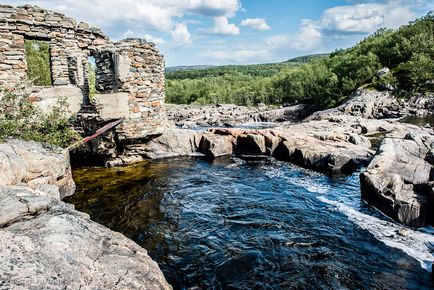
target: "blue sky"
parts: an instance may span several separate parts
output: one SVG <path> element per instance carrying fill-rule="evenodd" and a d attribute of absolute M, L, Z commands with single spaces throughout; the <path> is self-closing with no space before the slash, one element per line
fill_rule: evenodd
<path fill-rule="evenodd" d="M 380 27 L 395 28 L 428 13 L 434 9 L 434 0 L 385 0 L 381 1 L 333 0 L 158 0 L 70 0 L 59 1 L 49 0 L 25 1 L 18 0 L 0 1 L 11 5 L 32 4 L 62 12 L 77 19 L 99 27 L 115 41 L 127 37 L 142 37 L 154 42 L 165 56 L 167 66 L 207 64 L 213 65 L 228 64 L 246 64 L 284 61 L 292 57 L 314 53 L 328 52 L 353 45 Z"/>

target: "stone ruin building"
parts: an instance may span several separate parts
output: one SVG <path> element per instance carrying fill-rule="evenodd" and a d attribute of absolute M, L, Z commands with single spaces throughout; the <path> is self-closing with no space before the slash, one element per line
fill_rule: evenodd
<path fill-rule="evenodd" d="M 28 80 L 25 43 L 28 39 L 48 42 L 50 64 L 51 86 L 33 87 L 30 99 L 43 109 L 47 109 L 61 97 L 65 98 L 73 114 L 77 114 L 83 107 L 89 94 L 89 73 L 87 69 L 89 57 L 93 57 L 96 67 L 96 94 L 94 98 L 98 104 L 98 112 L 100 120 L 126 119 L 115 129 L 117 139 L 131 144 L 152 135 L 160 134 L 163 130 L 166 118 L 164 108 L 164 60 L 154 44 L 142 39 L 127 39 L 114 43 L 98 29 L 59 13 L 28 5 L 19 7 L 0 5 L 0 90 L 8 90 Z"/>

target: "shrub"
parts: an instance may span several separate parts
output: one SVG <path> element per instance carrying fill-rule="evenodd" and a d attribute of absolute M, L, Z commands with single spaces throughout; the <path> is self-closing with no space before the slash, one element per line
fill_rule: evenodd
<path fill-rule="evenodd" d="M 42 113 L 29 99 L 28 95 L 24 93 L 16 91 L 0 94 L 0 141 L 9 138 L 18 138 L 26 140 L 32 140 L 62 147 L 66 147 L 74 141 L 79 139 L 79 135 L 69 126 L 69 121 L 65 114 L 68 110 L 66 100 L 60 100 L 57 105 L 53 108 L 51 113 L 47 114 Z"/>

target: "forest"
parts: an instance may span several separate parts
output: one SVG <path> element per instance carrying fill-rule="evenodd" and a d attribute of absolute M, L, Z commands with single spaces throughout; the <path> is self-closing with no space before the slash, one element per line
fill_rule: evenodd
<path fill-rule="evenodd" d="M 406 97 L 412 94 L 434 91 L 434 16 L 432 12 L 427 15 L 395 30 L 380 29 L 351 48 L 338 50 L 331 53 L 297 58 L 285 62 L 270 64 L 210 67 L 205 69 L 185 70 L 166 72 L 166 90 L 167 102 L 181 104 L 203 104 L 232 103 L 240 105 L 251 105 L 262 103 L 273 105 L 305 103 L 313 104 L 321 108 L 331 107 L 340 103 L 352 92 L 362 86 L 372 89 L 392 89 L 396 95 Z M 376 73 L 383 68 L 388 68 L 391 72 L 381 75 Z"/>

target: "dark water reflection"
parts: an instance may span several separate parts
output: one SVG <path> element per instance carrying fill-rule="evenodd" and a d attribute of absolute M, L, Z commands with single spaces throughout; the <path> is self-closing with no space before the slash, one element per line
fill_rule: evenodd
<path fill-rule="evenodd" d="M 357 175 L 335 180 L 288 164 L 270 160 L 244 162 L 238 159 L 219 160 L 213 163 L 196 159 L 176 159 L 148 163 L 115 169 L 87 168 L 75 169 L 74 174 L 78 188 L 77 192 L 69 201 L 75 204 L 77 209 L 90 213 L 92 219 L 126 235 L 147 249 L 152 258 L 158 262 L 168 281 L 177 289 L 299 289 L 429 289 L 434 286 L 429 273 L 421 268 L 419 263 L 399 250 L 387 246 L 352 222 L 344 215 L 318 199 L 319 194 L 337 200 L 364 212 L 371 212 L 360 201 Z"/>
<path fill-rule="evenodd" d="M 423 126 L 429 125 L 430 127 L 434 127 L 434 115 L 429 115 L 427 116 L 422 117 L 420 116 L 413 116 L 407 117 L 402 119 L 401 122 L 406 123 L 412 124 L 425 127 Z"/>

